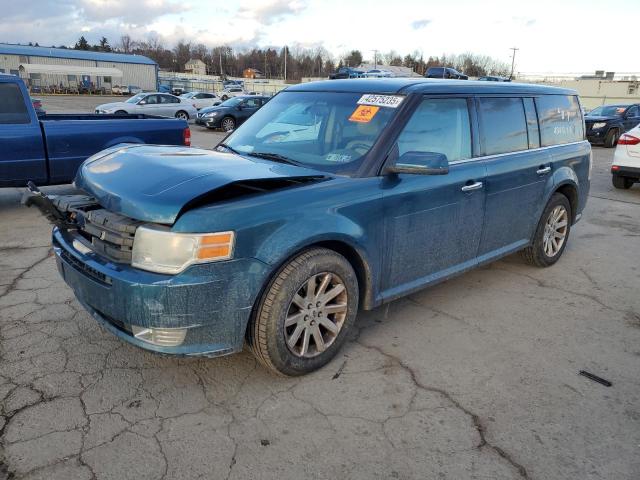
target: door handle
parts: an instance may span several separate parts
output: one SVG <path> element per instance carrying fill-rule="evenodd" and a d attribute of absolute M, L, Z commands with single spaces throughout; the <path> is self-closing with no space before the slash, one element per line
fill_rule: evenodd
<path fill-rule="evenodd" d="M 476 182 L 469 185 L 465 185 L 460 189 L 464 192 L 468 192 L 480 189 L 484 186 L 482 182 Z"/>
<path fill-rule="evenodd" d="M 545 175 L 551 171 L 551 166 L 545 166 L 547 167 L 542 167 L 537 170 L 537 174 L 540 175 Z"/>

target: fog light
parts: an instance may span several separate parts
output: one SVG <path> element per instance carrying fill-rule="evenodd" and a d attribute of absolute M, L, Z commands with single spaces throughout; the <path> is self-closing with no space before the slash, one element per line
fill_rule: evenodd
<path fill-rule="evenodd" d="M 187 332 L 187 328 L 148 328 L 131 325 L 132 332 L 135 337 L 143 341 L 159 346 L 173 347 L 181 345 L 184 341 Z"/>

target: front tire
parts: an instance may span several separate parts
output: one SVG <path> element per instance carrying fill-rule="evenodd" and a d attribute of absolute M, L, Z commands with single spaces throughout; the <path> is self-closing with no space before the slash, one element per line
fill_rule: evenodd
<path fill-rule="evenodd" d="M 630 189 L 634 182 L 632 179 L 622 176 L 615 175 L 613 176 L 612 177 L 612 183 L 615 188 L 620 189 Z"/>
<path fill-rule="evenodd" d="M 231 117 L 226 117 L 221 120 L 221 127 L 225 132 L 229 132 L 235 129 L 236 125 L 236 124 L 235 120 Z"/>
<path fill-rule="evenodd" d="M 537 226 L 532 245 L 522 250 L 521 255 L 526 262 L 537 267 L 547 267 L 556 263 L 561 256 L 566 246 L 569 236 L 571 226 L 572 212 L 570 203 L 566 196 L 559 193 L 554 193 L 546 206 Z"/>
<path fill-rule="evenodd" d="M 342 256 L 331 250 L 323 248 L 314 248 L 300 254 L 283 266 L 266 288 L 247 328 L 247 342 L 258 361 L 274 373 L 286 376 L 296 376 L 309 373 L 322 367 L 334 357 L 344 343 L 357 314 L 359 295 L 357 277 L 350 263 Z"/>
<path fill-rule="evenodd" d="M 605 137 L 604 144 L 605 148 L 612 148 L 616 146 L 619 136 L 619 131 L 615 128 L 608 131 Z"/>
<path fill-rule="evenodd" d="M 127 112 L 123 110 L 119 110 L 114 113 L 117 115 L 126 115 L 127 113 Z"/>

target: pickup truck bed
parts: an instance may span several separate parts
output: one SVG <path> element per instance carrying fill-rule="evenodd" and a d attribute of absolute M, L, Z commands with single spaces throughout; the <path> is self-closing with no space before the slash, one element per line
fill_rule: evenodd
<path fill-rule="evenodd" d="M 183 145 L 189 143 L 188 123 L 183 120 L 141 115 L 52 114 L 36 115 L 23 82 L 18 77 L 0 74 L 0 187 L 23 186 L 30 180 L 40 185 L 71 183 L 78 168 L 85 159 L 102 150 L 120 143 L 138 143 L 172 145 Z"/>

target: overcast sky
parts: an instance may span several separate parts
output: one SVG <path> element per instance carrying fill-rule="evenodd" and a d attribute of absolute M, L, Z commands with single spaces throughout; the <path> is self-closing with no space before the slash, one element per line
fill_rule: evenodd
<path fill-rule="evenodd" d="M 629 50 L 636 52 L 637 34 L 640 18 L 639 0 L 617 0 L 613 5 L 602 0 L 504 1 L 452 0 L 242 0 L 30 0 L 23 2 L 0 0 L 0 42 L 18 43 L 37 42 L 41 45 L 72 45 L 82 33 L 92 44 L 104 35 L 115 45 L 122 34 L 130 34 L 135 40 L 155 35 L 171 46 L 180 39 L 213 46 L 227 44 L 233 47 L 298 45 L 311 47 L 322 45 L 338 58 L 350 49 L 360 49 L 366 58 L 373 58 L 373 48 L 383 52 L 391 50 L 404 54 L 419 50 L 424 56 L 468 52 L 488 55 L 510 63 L 511 47 L 520 47 L 516 59 L 516 70 L 522 72 L 590 72 L 597 69 L 620 72 L 640 72 L 640 57 Z"/>

